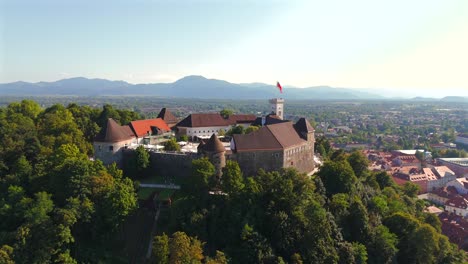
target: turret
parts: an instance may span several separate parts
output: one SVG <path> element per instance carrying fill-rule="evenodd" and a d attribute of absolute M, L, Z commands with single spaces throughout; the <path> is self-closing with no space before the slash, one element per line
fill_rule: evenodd
<path fill-rule="evenodd" d="M 215 169 L 215 174 L 218 179 L 220 179 L 222 175 L 222 168 L 224 168 L 226 164 L 225 152 L 225 148 L 222 143 L 214 133 L 213 133 L 209 140 L 201 147 L 199 147 L 199 151 L 200 151 L 209 158 L 210 162 L 214 165 Z"/>

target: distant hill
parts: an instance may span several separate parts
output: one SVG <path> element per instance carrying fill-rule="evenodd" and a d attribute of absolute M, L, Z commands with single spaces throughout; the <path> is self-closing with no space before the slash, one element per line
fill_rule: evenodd
<path fill-rule="evenodd" d="M 468 103 L 468 97 L 456 96 L 449 96 L 442 98 L 441 101 L 450 102 L 463 102 Z"/>
<path fill-rule="evenodd" d="M 202 76 L 188 76 L 171 83 L 133 84 L 122 81 L 113 81 L 102 79 L 91 79 L 80 77 L 65 79 L 54 82 L 41 82 L 35 83 L 19 82 L 0 84 L 0 95 L 12 95 L 17 96 L 28 95 L 32 96 L 43 95 L 63 95 L 84 96 L 129 95 L 152 96 L 186 98 L 225 99 L 262 99 L 281 96 L 286 99 L 342 100 L 357 99 L 386 99 L 386 97 L 376 94 L 356 89 L 342 88 L 336 88 L 325 86 L 307 87 L 309 88 L 284 87 L 284 93 L 281 95 L 275 85 L 270 85 L 262 83 L 249 83 L 237 84 L 215 79 L 208 79 Z M 442 100 L 455 100 L 455 97 L 447 97 Z"/>

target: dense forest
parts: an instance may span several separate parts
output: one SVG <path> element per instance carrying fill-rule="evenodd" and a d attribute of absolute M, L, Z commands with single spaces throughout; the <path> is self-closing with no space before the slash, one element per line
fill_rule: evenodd
<path fill-rule="evenodd" d="M 91 142 L 103 123 L 108 117 L 112 117 L 124 123 L 139 117 L 135 112 L 115 110 L 110 106 L 105 106 L 102 110 L 70 104 L 66 108 L 59 103 L 43 110 L 35 101 L 25 100 L 19 103 L 11 103 L 0 111 L 0 263 L 95 263 L 107 258 L 108 251 L 113 245 L 109 242 L 118 232 L 127 216 L 137 208 L 137 200 L 132 180 L 123 176 L 121 171 L 114 165 L 106 168 L 100 161 L 93 161 L 88 158 L 93 153 Z"/>
<path fill-rule="evenodd" d="M 318 173 L 310 177 L 293 170 L 270 172 L 260 171 L 255 175 L 243 175 L 237 163 L 228 160 L 221 179 L 214 177 L 214 166 L 205 158 L 192 161 L 192 174 L 185 177 L 181 189 L 172 198 L 172 207 L 160 214 L 157 233 L 154 239 L 151 263 L 466 263 L 466 255 L 441 234 L 441 224 L 436 216 L 423 212 L 426 204 L 417 198 L 417 186 L 409 183 L 402 187 L 396 186 L 387 174 L 367 171 L 367 158 L 358 152 L 346 153 L 332 149 L 325 139 L 317 141 L 316 147 L 325 153 L 326 160 Z M 45 108 L 29 99 L 0 108 L 0 220 L 0 263 L 130 263 L 126 255 L 114 253 L 123 246 L 125 222 L 138 210 L 135 177 L 126 175 L 115 165 L 105 166 L 99 161 L 92 160 L 92 140 L 110 116 L 122 124 L 143 117 L 137 112 L 116 109 L 109 105 L 97 108 L 70 103 L 67 107 L 57 103 Z"/>
<path fill-rule="evenodd" d="M 290 169 L 274 172 L 261 171 L 253 177 L 244 177 L 236 162 L 228 161 L 220 181 L 213 178 L 214 168 L 206 158 L 194 161 L 193 172 L 182 193 L 174 202 L 168 218 L 168 233 L 174 232 L 171 237 L 164 233 L 156 237 L 153 251 L 158 263 L 199 263 L 203 261 L 210 263 L 463 263 L 467 256 L 441 234 L 441 224 L 435 215 L 424 212 L 425 202 L 416 198 L 418 187 L 410 183 L 398 188 L 385 172 L 375 173 L 367 171 L 367 160 L 359 151 L 348 154 L 328 149 L 331 154 L 317 175 L 311 178 Z M 218 193 L 208 192 L 214 189 L 223 191 Z"/>

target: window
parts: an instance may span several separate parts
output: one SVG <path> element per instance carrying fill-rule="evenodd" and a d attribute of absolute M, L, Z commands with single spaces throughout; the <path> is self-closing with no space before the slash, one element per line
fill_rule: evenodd
<path fill-rule="evenodd" d="M 275 157 L 278 158 L 279 157 L 279 153 L 275 153 Z"/>
<path fill-rule="evenodd" d="M 100 152 L 102 148 L 100 144 L 98 147 L 98 151 Z"/>
<path fill-rule="evenodd" d="M 114 150 L 113 146 L 109 146 L 109 152 L 112 152 Z"/>

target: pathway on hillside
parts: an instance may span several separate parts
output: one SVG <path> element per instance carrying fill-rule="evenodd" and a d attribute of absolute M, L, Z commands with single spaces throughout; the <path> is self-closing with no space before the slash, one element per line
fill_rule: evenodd
<path fill-rule="evenodd" d="M 150 238 L 146 255 L 146 259 L 150 259 L 152 253 L 152 249 L 153 239 L 156 232 L 156 226 L 160 213 L 160 206 L 159 206 L 155 215 L 151 231 L 150 236 Z"/>

